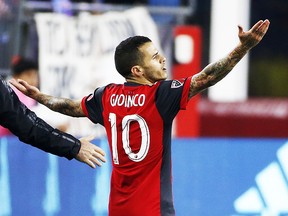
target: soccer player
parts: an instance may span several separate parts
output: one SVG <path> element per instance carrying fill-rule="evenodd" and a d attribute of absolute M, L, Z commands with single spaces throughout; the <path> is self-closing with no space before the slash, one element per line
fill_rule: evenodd
<path fill-rule="evenodd" d="M 165 65 L 166 59 L 158 51 L 149 38 L 141 36 L 131 37 L 121 42 L 117 47 L 115 53 L 115 63 L 117 71 L 127 80 L 124 84 L 111 84 L 98 88 L 91 94 L 79 101 L 61 98 L 56 98 L 42 93 L 36 88 L 22 81 L 12 83 L 21 91 L 47 106 L 51 109 L 75 117 L 87 116 L 92 122 L 101 124 L 105 127 L 111 151 L 113 167 L 111 179 L 111 186 L 109 206 L 109 216 L 170 216 L 175 215 L 172 193 L 171 172 L 171 133 L 172 123 L 179 110 L 184 109 L 192 96 L 215 84 L 227 75 L 249 50 L 259 43 L 268 30 L 270 22 L 260 20 L 247 32 L 239 25 L 239 44 L 225 57 L 207 66 L 196 75 L 178 80 L 166 80 L 167 74 Z"/>
<path fill-rule="evenodd" d="M 14 134 L 19 137 L 20 140 L 44 151 L 61 157 L 65 157 L 70 160 L 75 158 L 79 161 L 87 164 L 92 168 L 96 168 L 96 165 L 100 166 L 102 165 L 101 161 L 105 162 L 104 153 L 102 149 L 91 143 L 92 137 L 82 138 L 79 140 L 69 134 L 65 133 L 53 128 L 41 119 L 37 117 L 35 113 L 30 110 L 20 101 L 15 93 L 9 85 L 1 77 L 0 88 L 1 93 L 0 96 L 0 123 L 3 127 L 7 128 Z"/>

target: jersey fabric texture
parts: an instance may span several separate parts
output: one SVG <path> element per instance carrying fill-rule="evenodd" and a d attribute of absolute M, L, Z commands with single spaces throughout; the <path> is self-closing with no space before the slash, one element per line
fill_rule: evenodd
<path fill-rule="evenodd" d="M 105 127 L 111 152 L 113 168 L 112 172 L 109 205 L 109 216 L 170 216 L 175 215 L 172 193 L 171 156 L 171 139 L 172 121 L 180 109 L 185 109 L 188 101 L 188 95 L 191 78 L 180 80 L 174 80 L 157 82 L 153 85 L 141 85 L 133 83 L 117 84 L 110 84 L 104 87 L 96 89 L 94 93 L 82 99 L 82 107 L 84 112 L 92 122 L 101 124 Z"/>
<path fill-rule="evenodd" d="M 75 158 L 79 151 L 81 146 L 80 141 L 75 138 L 71 135 L 62 132 L 58 130 L 53 128 L 41 119 L 37 117 L 35 113 L 30 110 L 22 103 L 20 101 L 15 93 L 5 80 L 1 78 L 0 85 L 0 123 L 3 127 L 7 128 L 14 134 L 19 137 L 20 140 L 44 151 L 69 159 Z"/>

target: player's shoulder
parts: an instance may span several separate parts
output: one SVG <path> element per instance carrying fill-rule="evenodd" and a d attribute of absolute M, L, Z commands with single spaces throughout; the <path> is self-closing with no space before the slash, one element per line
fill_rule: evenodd
<path fill-rule="evenodd" d="M 111 92 L 118 91 L 116 90 L 123 87 L 123 84 L 111 83 L 110 83 L 104 86 L 100 87 L 97 89 L 96 90 L 99 95 L 99 93 L 101 94 L 105 92 Z"/>
<path fill-rule="evenodd" d="M 106 89 L 111 89 L 123 86 L 123 84 L 111 83 L 110 83 L 106 85 L 101 87 L 96 88 L 97 93 L 98 92 L 101 91 L 101 92 L 105 90 Z"/>
<path fill-rule="evenodd" d="M 183 86 L 186 80 L 186 78 L 182 78 L 178 79 L 172 79 L 168 80 L 160 81 L 158 85 L 162 87 L 164 87 L 174 89 L 179 88 Z"/>
<path fill-rule="evenodd" d="M 108 88 L 116 88 L 124 86 L 122 85 L 124 84 L 110 83 L 105 86 L 103 87 Z"/>

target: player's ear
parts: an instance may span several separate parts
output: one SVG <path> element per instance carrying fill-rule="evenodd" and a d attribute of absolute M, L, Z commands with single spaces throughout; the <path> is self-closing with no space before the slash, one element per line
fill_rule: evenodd
<path fill-rule="evenodd" d="M 142 68 L 138 65 L 136 65 L 131 68 L 131 72 L 133 76 L 138 77 L 142 75 L 143 73 L 142 72 Z"/>

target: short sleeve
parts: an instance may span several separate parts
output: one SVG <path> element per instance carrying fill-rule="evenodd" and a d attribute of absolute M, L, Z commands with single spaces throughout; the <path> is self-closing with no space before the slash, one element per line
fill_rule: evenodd
<path fill-rule="evenodd" d="M 82 106 L 82 108 L 86 116 L 94 123 L 99 123 L 103 125 L 104 124 L 103 120 L 102 111 L 103 113 L 102 97 L 104 89 L 104 87 L 100 87 L 102 88 L 97 88 L 94 92 L 94 93 L 84 97 L 81 104 Z"/>
<path fill-rule="evenodd" d="M 190 88 L 191 77 L 185 79 L 162 81 L 159 86 L 158 89 L 156 96 L 156 105 L 162 117 L 165 119 L 173 120 L 176 115 L 179 111 L 180 110 L 186 109 L 188 102 L 189 86 Z"/>

